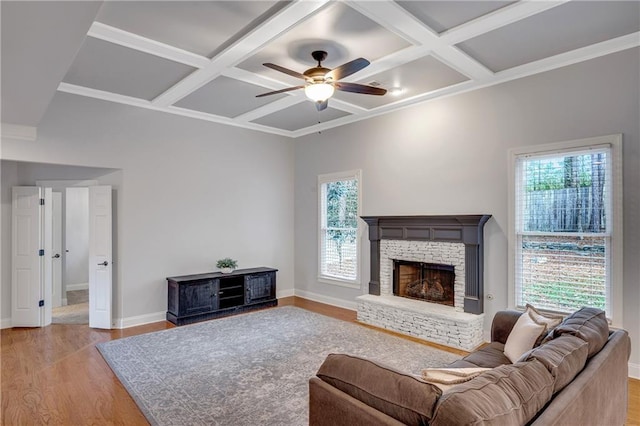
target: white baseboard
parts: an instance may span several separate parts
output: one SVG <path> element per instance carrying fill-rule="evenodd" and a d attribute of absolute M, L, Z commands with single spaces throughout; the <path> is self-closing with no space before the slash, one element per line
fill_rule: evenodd
<path fill-rule="evenodd" d="M 292 289 L 288 290 L 276 291 L 276 297 L 277 299 L 294 296 L 295 295 L 294 290 L 295 289 Z"/>
<path fill-rule="evenodd" d="M 340 299 L 315 293 L 302 290 L 294 289 L 295 296 L 318 302 L 338 307 L 355 311 L 357 310 L 357 301 L 347 301 Z"/>
<path fill-rule="evenodd" d="M 3 318 L 5 319 L 0 319 L 0 329 L 3 329 L 12 328 L 12 319 L 10 318 Z"/>
<path fill-rule="evenodd" d="M 88 283 L 80 283 L 76 284 L 70 284 L 66 285 L 66 291 L 86 290 L 88 290 L 89 286 Z"/>
<path fill-rule="evenodd" d="M 131 317 L 116 319 L 113 322 L 114 328 L 121 329 L 142 325 L 166 320 L 166 311 L 154 313 Z"/>
<path fill-rule="evenodd" d="M 630 363 L 628 365 L 628 376 L 635 379 L 639 379 L 640 381 L 640 364 Z"/>

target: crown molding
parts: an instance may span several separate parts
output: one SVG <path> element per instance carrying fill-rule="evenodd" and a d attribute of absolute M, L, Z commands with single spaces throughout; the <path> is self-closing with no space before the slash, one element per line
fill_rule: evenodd
<path fill-rule="evenodd" d="M 28 141 L 35 141 L 37 138 L 37 128 L 32 126 L 28 126 L 6 123 L 0 123 L 1 131 L 1 139 L 10 139 Z"/>

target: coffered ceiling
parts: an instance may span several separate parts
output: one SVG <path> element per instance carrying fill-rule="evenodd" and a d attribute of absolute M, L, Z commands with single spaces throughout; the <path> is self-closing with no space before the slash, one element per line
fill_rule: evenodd
<path fill-rule="evenodd" d="M 517 79 L 640 45 L 640 1 L 384 1 L 106 1 L 100 7 L 66 73 L 57 86 L 58 91 L 292 137 L 336 127 L 418 103 Z M 310 56 L 313 50 L 327 50 L 328 58 L 322 65 L 331 69 L 361 56 L 372 64 L 343 80 L 385 88 L 389 92 L 384 97 L 338 92 L 329 100 L 329 108 L 319 112 L 301 89 L 257 99 L 258 94 L 303 84 L 302 80 L 261 65 L 268 61 L 301 73 L 316 64 Z"/>

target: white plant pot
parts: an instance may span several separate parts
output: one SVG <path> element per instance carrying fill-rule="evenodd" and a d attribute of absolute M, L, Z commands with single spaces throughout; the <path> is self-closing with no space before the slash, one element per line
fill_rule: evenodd
<path fill-rule="evenodd" d="M 233 272 L 234 269 L 229 267 L 225 267 L 220 269 L 222 273 L 229 273 Z"/>

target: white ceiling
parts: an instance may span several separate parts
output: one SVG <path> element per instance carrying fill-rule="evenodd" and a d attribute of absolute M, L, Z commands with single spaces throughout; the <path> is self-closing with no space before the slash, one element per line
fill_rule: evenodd
<path fill-rule="evenodd" d="M 419 103 L 539 73 L 640 45 L 640 1 L 634 1 L 307 1 L 108 1 L 74 21 L 75 25 L 62 25 L 78 31 L 85 19 L 88 32 L 79 39 L 70 40 L 52 36 L 60 27 L 37 32 L 22 8 L 28 3 L 42 15 L 56 19 L 50 9 L 58 10 L 67 20 L 69 7 L 85 10 L 88 3 L 78 2 L 9 2 L 2 0 L 2 89 L 37 77 L 15 71 L 20 68 L 22 33 L 28 31 L 33 57 L 45 52 L 34 45 L 34 34 L 39 34 L 47 52 L 56 51 L 51 40 L 69 45 L 56 48 L 77 51 L 74 59 L 66 54 L 66 75 L 54 72 L 58 91 L 292 137 L 343 125 Z M 326 110 L 318 112 L 301 90 L 256 99 L 257 94 L 303 84 L 301 80 L 262 66 L 264 62 L 274 63 L 301 73 L 315 64 L 310 55 L 312 50 L 325 50 L 330 54 L 323 65 L 331 69 L 361 56 L 372 64 L 342 81 L 378 85 L 390 91 L 384 97 L 337 92 Z M 26 97 L 3 92 L 3 123 L 14 104 Z M 13 64 L 13 73 L 5 79 L 5 63 Z M 29 71 L 50 75 L 48 67 Z M 8 36 L 13 42 L 10 50 L 4 44 Z M 10 122 L 22 124 L 18 113 Z"/>

